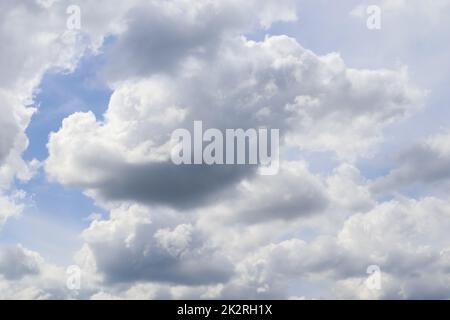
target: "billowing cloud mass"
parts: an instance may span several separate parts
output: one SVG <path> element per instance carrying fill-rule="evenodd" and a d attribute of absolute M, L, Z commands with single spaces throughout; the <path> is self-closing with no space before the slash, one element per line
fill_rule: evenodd
<path fill-rule="evenodd" d="M 3 249 L 0 253 L 0 271 L 3 276 L 7 279 L 15 279 L 20 278 L 28 274 L 35 274 L 39 272 L 39 266 L 41 263 L 39 255 L 26 249 L 19 245 L 16 247 L 12 247 Z"/>
<path fill-rule="evenodd" d="M 224 47 L 216 56 L 204 61 L 198 59 L 178 70 L 177 74 L 167 73 L 162 75 L 149 73 L 146 79 L 127 81 L 117 87 L 113 94 L 103 120 L 97 120 L 92 113 L 77 113 L 65 119 L 60 131 L 51 135 L 48 146 L 50 154 L 45 166 L 49 176 L 67 185 L 82 187 L 106 200 L 129 200 L 161 202 L 194 201 L 186 196 L 202 199 L 204 194 L 237 182 L 244 176 L 251 174 L 252 168 L 243 169 L 238 166 L 225 169 L 220 166 L 198 170 L 191 167 L 182 168 L 173 166 L 170 159 L 170 135 L 176 128 L 191 128 L 194 120 L 201 119 L 205 126 L 216 128 L 257 128 L 261 126 L 279 128 L 290 145 L 299 145 L 305 148 L 334 151 L 340 156 L 353 158 L 356 150 L 363 152 L 381 137 L 377 132 L 385 125 L 410 112 L 421 103 L 421 92 L 409 84 L 405 71 L 372 71 L 347 69 L 337 54 L 320 57 L 301 47 L 293 38 L 279 36 L 266 39 L 262 42 L 249 41 L 241 37 L 228 38 L 219 44 Z M 342 135 L 334 136 L 335 131 L 343 131 Z"/>
<path fill-rule="evenodd" d="M 341 53 L 308 50 L 294 35 L 281 34 L 271 27 L 293 25 L 300 14 L 299 1 L 211 1 L 207 0 L 123 1 L 112 7 L 108 1 L 38 1 L 0 3 L 0 37 L 5 49 L 0 52 L 0 103 L 3 114 L 0 120 L 0 227 L 11 217 L 26 213 L 26 192 L 20 190 L 18 180 L 27 183 L 39 169 L 51 183 L 81 191 L 107 214 L 79 213 L 79 219 L 92 218 L 80 236 L 83 246 L 73 253 L 74 264 L 82 271 L 81 286 L 75 290 L 68 288 L 66 268 L 51 262 L 48 256 L 18 245 L 0 247 L 0 298 L 47 299 L 81 298 L 86 299 L 310 298 L 349 298 L 374 299 L 449 298 L 449 254 L 450 200 L 447 194 L 450 154 L 448 129 L 423 141 L 400 146 L 396 152 L 398 161 L 377 163 L 395 127 L 428 108 L 426 99 L 434 92 L 421 86 L 410 66 L 354 68 Z M 281 157 L 278 175 L 260 176 L 255 165 L 174 165 L 170 159 L 172 131 L 183 127 L 191 131 L 196 120 L 202 121 L 204 129 L 271 128 L 280 129 Z M 103 59 L 95 71 L 112 92 L 103 114 L 80 110 L 64 118 L 48 136 L 48 156 L 41 166 L 38 160 L 26 161 L 22 157 L 29 144 L 26 130 L 35 113 L 40 111 L 34 100 L 44 74 L 76 71 L 82 58 L 97 56 Z M 389 20 L 407 10 L 407 18 L 423 6 L 416 0 L 413 9 L 403 9 L 403 0 L 391 5 L 380 3 Z M 81 30 L 67 30 L 67 6 L 78 5 L 81 13 Z M 381 285 L 376 290 L 367 285 L 369 265 L 381 269 Z M 364 10 L 352 8 L 350 16 L 364 18 Z M 438 1 L 444 11 L 449 1 Z M 432 11 L 424 19 L 434 19 L 436 12 Z"/>
<path fill-rule="evenodd" d="M 15 246 L 1 246 L 0 251 L 0 299 L 56 299 L 71 298 L 71 292 L 61 283 L 65 284 L 66 278 L 65 270 L 61 268 L 48 263 L 39 253 L 32 251 L 19 244 Z"/>
<path fill-rule="evenodd" d="M 167 216 L 164 212 L 155 211 L 152 215 L 146 207 L 133 206 L 126 208 L 121 208 L 111 211 L 111 218 L 106 221 L 94 221 L 90 227 L 82 234 L 95 258 L 97 270 L 105 275 L 107 282 L 128 282 L 138 280 L 187 284 L 202 284 L 226 282 L 233 272 L 233 267 L 226 257 L 222 254 L 193 226 L 187 223 L 173 226 L 172 218 L 170 212 Z"/>
<path fill-rule="evenodd" d="M 21 159 L 22 152 L 27 148 L 28 142 L 25 132 L 35 108 L 29 106 L 32 102 L 33 90 L 38 84 L 43 72 L 51 67 L 60 68 L 69 67 L 76 49 L 74 45 L 66 49 L 60 45 L 66 43 L 71 44 L 76 40 L 68 34 L 59 35 L 54 31 L 57 21 L 65 21 L 56 15 L 51 14 L 36 3 L 24 1 L 20 1 L 16 3 L 4 2 L 0 5 L 0 18 L 2 22 L 0 29 L 0 38 L 2 42 L 2 50 L 0 54 L 0 102 L 2 113 L 0 120 L 0 201 L 3 205 L 0 212 L 0 223 L 4 222 L 7 217 L 19 214 L 22 207 L 10 196 L 8 191 L 15 177 L 25 180 L 30 178 L 32 168 L 37 163 L 27 163 Z M 45 18 L 47 22 L 40 25 L 40 21 Z M 59 54 L 55 49 L 61 48 Z"/>

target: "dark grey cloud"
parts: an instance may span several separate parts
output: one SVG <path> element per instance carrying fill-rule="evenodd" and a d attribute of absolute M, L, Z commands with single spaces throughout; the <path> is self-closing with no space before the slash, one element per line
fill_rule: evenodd
<path fill-rule="evenodd" d="M 174 14 L 168 10 L 164 12 L 157 6 L 145 6 L 140 8 L 134 8 L 127 14 L 128 29 L 117 41 L 108 53 L 108 63 L 104 71 L 107 78 L 111 80 L 138 77 L 146 77 L 154 73 L 167 72 L 171 73 L 177 71 L 188 58 L 209 59 L 214 54 L 221 37 L 221 33 L 225 30 L 223 24 L 233 27 L 234 14 L 227 17 L 218 16 L 214 14 L 197 13 L 195 17 L 188 18 L 184 11 Z"/>
<path fill-rule="evenodd" d="M 102 199 L 118 201 L 135 201 L 146 204 L 160 204 L 172 206 L 181 209 L 189 209 L 215 200 L 232 185 L 253 174 L 256 170 L 255 166 L 245 165 L 221 165 L 217 166 L 197 165 L 175 165 L 171 162 L 137 165 L 119 165 L 113 169 L 115 175 L 90 188 Z"/>

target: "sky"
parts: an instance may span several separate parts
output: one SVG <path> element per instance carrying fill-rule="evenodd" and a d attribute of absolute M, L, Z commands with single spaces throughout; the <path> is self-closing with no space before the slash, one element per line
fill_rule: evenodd
<path fill-rule="evenodd" d="M 233 0 L 105 1 L 26 0 L 0 3 L 0 71 L 0 258 L 0 299 L 450 299 L 450 197 L 450 116 L 449 111 L 450 49 L 449 0 L 334 1 L 326 0 L 239 1 Z M 175 166 L 170 159 L 170 137 L 177 128 L 191 128 L 198 119 L 210 128 L 226 129 L 270 127 L 280 129 L 280 169 L 276 175 L 260 176 L 254 167 L 245 165 Z M 380 28 L 369 29 L 367 7 L 375 5 L 380 11 Z"/>

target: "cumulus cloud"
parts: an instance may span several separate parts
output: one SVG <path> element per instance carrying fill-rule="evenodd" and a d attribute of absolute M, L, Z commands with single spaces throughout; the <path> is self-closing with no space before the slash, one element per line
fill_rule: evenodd
<path fill-rule="evenodd" d="M 65 30 L 58 27 L 58 22 L 64 22 L 63 18 L 44 9 L 36 3 L 29 1 L 19 1 L 15 3 L 3 2 L 0 6 L 0 18 L 2 22 L 0 29 L 0 39 L 4 47 L 0 55 L 0 67 L 2 71 L 0 77 L 0 102 L 2 113 L 0 120 L 0 197 L 3 204 L 0 216 L 0 222 L 4 222 L 8 216 L 12 216 L 11 212 L 20 213 L 22 206 L 18 203 L 13 210 L 11 206 L 19 200 L 9 197 L 11 185 L 16 177 L 22 180 L 29 180 L 38 164 L 35 160 L 29 164 L 20 157 L 29 144 L 25 131 L 36 109 L 28 106 L 32 103 L 33 91 L 38 84 L 43 73 L 50 68 L 65 68 L 71 65 L 77 50 L 74 46 L 75 36 L 62 32 Z M 45 25 L 39 22 L 46 19 Z M 59 48 L 59 52 L 54 51 Z"/>
<path fill-rule="evenodd" d="M 127 81 L 117 85 L 103 120 L 95 118 L 92 113 L 77 113 L 65 119 L 60 130 L 51 135 L 48 147 L 50 156 L 46 162 L 46 170 L 50 177 L 64 184 L 84 188 L 92 195 L 103 200 L 134 200 L 153 203 L 160 201 L 176 206 L 180 200 L 190 204 L 200 200 L 213 191 L 241 181 L 244 177 L 253 175 L 255 170 L 250 166 L 225 168 L 220 166 L 193 168 L 186 166 L 175 168 L 170 160 L 170 134 L 177 128 L 191 128 L 194 120 L 202 120 L 207 128 L 257 128 L 261 126 L 280 129 L 288 144 L 316 150 L 334 150 L 339 156 L 351 158 L 364 151 L 380 138 L 380 129 L 387 124 L 409 113 L 421 103 L 422 92 L 409 84 L 406 71 L 375 71 L 347 69 L 339 56 L 335 54 L 321 57 L 301 47 L 294 39 L 283 36 L 269 37 L 261 42 L 253 42 L 240 37 L 234 37 L 221 42 L 222 49 L 215 57 L 178 70 L 176 77 L 169 73 L 162 75 L 148 74 L 146 79 Z M 339 130 L 342 134 L 334 135 Z"/>
<path fill-rule="evenodd" d="M 64 299 L 77 297 L 77 296 L 66 287 L 66 281 L 67 277 L 64 268 L 53 265 L 49 263 L 38 253 L 19 244 L 12 246 L 2 246 L 0 250 L 0 299 L 17 299 L 21 300 L 40 299 Z"/>
<path fill-rule="evenodd" d="M 125 282 L 142 281 L 169 282 L 181 284 L 197 284 L 218 283 L 227 281 L 233 271 L 231 263 L 212 244 L 207 242 L 200 232 L 195 227 L 188 223 L 170 226 L 171 216 L 157 211 L 152 214 L 148 208 L 133 205 L 129 207 L 123 207 L 113 210 L 109 220 L 94 221 L 88 229 L 84 231 L 83 236 L 95 259 L 97 271 L 104 275 L 107 282 Z"/>
<path fill-rule="evenodd" d="M 94 221 L 83 235 L 95 270 L 108 285 L 129 284 L 126 292 L 100 290 L 93 298 L 106 298 L 199 296 L 228 297 L 244 296 L 269 297 L 283 296 L 289 277 L 307 278 L 312 274 L 321 274 L 335 280 L 346 279 L 364 272 L 368 260 L 340 244 L 336 233 L 311 242 L 296 238 L 279 243 L 277 237 L 285 238 L 294 233 L 299 219 L 331 214 L 330 220 L 311 218 L 309 223 L 329 231 L 355 213 L 370 210 L 375 204 L 365 181 L 353 165 L 342 165 L 326 178 L 313 175 L 304 162 L 284 162 L 278 177 L 257 177 L 253 167 L 174 166 L 170 161 L 170 134 L 177 128 L 191 128 L 194 120 L 202 120 L 206 128 L 256 128 L 263 126 L 281 129 L 283 146 L 314 151 L 332 151 L 341 159 L 352 161 L 370 154 L 370 150 L 381 140 L 383 128 L 417 110 L 422 104 L 425 93 L 410 83 L 407 68 L 370 70 L 348 68 L 337 52 L 321 56 L 302 47 L 295 39 L 285 36 L 272 36 L 258 42 L 246 39 L 244 35 L 256 25 L 294 18 L 283 9 L 280 16 L 267 16 L 266 6 L 258 7 L 252 2 L 243 7 L 232 1 L 216 4 L 201 1 L 197 6 L 185 8 L 185 0 L 139 6 L 128 13 L 111 52 L 107 52 L 106 78 L 114 90 L 105 114 L 98 120 L 92 112 L 74 114 L 65 119 L 59 131 L 52 133 L 48 144 L 49 156 L 45 165 L 48 176 L 65 185 L 78 187 L 111 210 L 110 219 Z M 254 8 L 254 20 L 240 14 Z M 242 226 L 229 228 L 217 225 L 233 225 L 237 222 Z M 147 20 L 148 14 L 157 18 Z M 255 252 L 248 256 L 246 249 Z"/>
<path fill-rule="evenodd" d="M 169 2 L 153 1 L 142 3 L 128 12 L 126 16 L 127 23 L 126 30 L 114 45 L 106 71 L 109 79 L 114 80 L 122 80 L 134 77 L 146 77 L 151 74 L 156 73 L 173 71 L 192 61 L 212 59 L 221 47 L 220 42 L 226 37 L 248 31 L 260 26 L 269 27 L 274 21 L 290 21 L 296 18 L 295 6 L 293 1 L 247 1 L 243 3 L 235 0 L 218 2 L 204 1 L 197 1 L 194 5 L 191 1 L 178 0 Z"/>
<path fill-rule="evenodd" d="M 447 299 L 450 294 L 450 287 L 446 284 L 449 277 L 449 258 L 448 237 L 446 233 L 449 211 L 447 201 L 430 197 L 419 200 L 400 198 L 376 205 L 373 209 L 349 216 L 339 225 L 334 234 L 316 236 L 310 239 L 303 239 L 296 237 L 281 241 L 271 240 L 265 245 L 253 244 L 253 250 L 233 257 L 234 272 L 222 283 L 178 283 L 169 284 L 159 281 L 134 281 L 124 288 L 111 286 L 107 290 L 104 286 L 90 297 L 94 299 L 200 298 L 287 298 L 292 283 L 312 284 L 316 286 L 322 286 L 323 290 L 313 294 L 306 289 L 297 293 L 309 298 L 396 299 L 413 299 L 420 298 Z M 150 236 L 171 255 L 182 256 L 188 246 L 192 226 L 186 224 L 171 228 L 164 228 Z M 381 269 L 381 286 L 378 291 L 367 285 L 368 274 L 366 269 L 373 264 Z M 237 245 L 230 239 L 229 245 L 233 246 L 232 250 L 239 250 Z M 128 242 L 134 241 L 134 235 L 129 237 Z"/>
<path fill-rule="evenodd" d="M 329 200 L 329 196 L 326 191 L 325 183 L 320 179 L 309 172 L 306 163 L 292 161 L 290 162 L 282 162 L 281 168 L 279 174 L 272 176 L 259 176 L 248 180 L 244 180 L 235 187 L 227 196 L 228 200 L 223 200 L 205 210 L 212 220 L 221 221 L 227 223 L 260 223 L 269 222 L 275 220 L 283 220 L 287 221 L 292 220 L 322 212 L 327 208 Z"/>
<path fill-rule="evenodd" d="M 249 41 L 249 32 L 267 29 L 273 23 L 291 21 L 296 18 L 295 1 L 187 1 L 128 1 L 112 6 L 103 1 L 78 1 L 82 11 L 82 31 L 69 33 L 65 27 L 67 1 L 3 3 L 0 12 L 0 38 L 6 45 L 0 60 L 0 102 L 6 115 L 0 119 L 0 223 L 22 211 L 21 194 L 10 191 L 14 178 L 29 179 L 38 162 L 27 163 L 20 158 L 28 143 L 25 131 L 35 110 L 29 106 L 43 73 L 49 70 L 73 70 L 81 57 L 99 50 L 105 37 L 111 37 L 111 50 L 105 52 L 104 78 L 113 91 L 107 110 L 101 118 L 91 112 L 77 112 L 64 119 L 59 130 L 50 135 L 45 169 L 48 177 L 63 185 L 80 188 L 110 214 L 104 219 L 96 217 L 82 234 L 84 245 L 74 258 L 84 272 L 81 292 L 67 291 L 65 269 L 47 263 L 40 255 L 21 246 L 5 248 L 0 251 L 0 297 L 37 298 L 145 299 L 168 298 L 287 298 L 293 282 L 320 284 L 328 297 L 384 298 L 449 297 L 448 278 L 449 258 L 446 232 L 449 212 L 447 200 L 432 197 L 415 200 L 402 198 L 377 203 L 372 194 L 416 182 L 427 183 L 447 180 L 448 134 L 439 135 L 405 153 L 398 168 L 372 183 L 357 169 L 357 160 L 371 155 L 383 137 L 383 129 L 417 111 L 423 104 L 425 92 L 414 85 L 405 66 L 395 70 L 350 68 L 338 53 L 319 55 L 301 46 L 296 39 L 286 36 L 267 36 L 261 41 Z M 191 129 L 194 120 L 202 120 L 206 128 L 257 128 L 262 126 L 281 129 L 282 155 L 293 160 L 282 159 L 280 173 L 275 176 L 258 176 L 254 166 L 174 166 L 170 160 L 170 135 L 177 128 Z M 338 164 L 328 173 L 313 173 L 302 156 L 304 152 L 330 152 Z M 376 264 L 382 269 L 382 291 L 372 291 L 365 284 L 367 266 Z M 311 296 L 307 289 L 298 295 Z"/>
<path fill-rule="evenodd" d="M 261 248 L 237 264 L 238 276 L 222 291 L 225 296 L 238 293 L 259 298 L 273 295 L 277 296 L 286 294 L 290 281 L 326 281 L 328 288 L 322 297 L 331 297 L 369 299 L 411 299 L 420 298 L 449 299 L 450 287 L 446 284 L 448 277 L 448 237 L 445 231 L 449 213 L 447 201 L 434 198 L 425 198 L 418 201 L 405 198 L 401 198 L 376 206 L 373 210 L 350 216 L 334 236 L 321 236 L 309 241 L 294 238 L 277 243 L 273 243 Z M 380 267 L 382 280 L 380 290 L 371 289 L 366 282 L 369 276 L 366 271 L 372 264 Z"/>
<path fill-rule="evenodd" d="M 0 193 L 0 227 L 7 221 L 7 219 L 12 217 L 17 216 L 23 211 L 24 205 L 22 201 L 25 195 L 24 192 L 17 192 L 3 196 Z"/>
<path fill-rule="evenodd" d="M 34 96 L 43 75 L 48 71 L 73 71 L 82 56 L 97 50 L 107 34 L 113 33 L 120 29 L 120 16 L 115 15 L 113 10 L 95 10 L 96 14 L 92 18 L 88 9 L 83 13 L 84 29 L 79 31 L 68 30 L 66 26 L 68 1 L 20 1 L 13 2 L 1 2 L 0 7 L 0 18 L 2 22 L 0 29 L 0 40 L 3 48 L 0 54 L 0 107 L 3 112 L 0 121 L 0 197 L 4 199 L 8 198 L 15 178 L 26 181 L 31 178 L 40 164 L 36 161 L 27 162 L 22 159 L 22 154 L 28 146 L 28 139 L 25 133 L 33 115 L 39 108 L 33 105 Z M 9 206 L 5 206 L 0 214 L 3 223 Z M 93 6 L 86 0 L 79 3 L 86 9 Z M 13 204 L 15 199 L 3 200 Z"/>
<path fill-rule="evenodd" d="M 448 241 L 446 231 L 449 212 L 448 202 L 435 198 L 425 198 L 421 200 L 413 200 L 405 198 L 400 199 L 381 204 L 368 213 L 353 216 L 346 222 L 338 237 L 339 243 L 347 250 L 361 257 L 365 258 L 368 265 L 374 264 L 379 265 L 384 275 L 387 275 L 381 292 L 372 292 L 372 298 L 404 298 L 408 299 L 421 297 L 447 299 L 450 293 L 448 285 L 443 285 L 448 277 Z M 354 294 L 357 298 L 359 290 L 355 290 Z"/>
<path fill-rule="evenodd" d="M 15 279 L 19 279 L 26 275 L 31 274 L 35 274 L 39 273 L 42 262 L 42 258 L 36 253 L 25 249 L 22 245 L 18 245 L 14 247 L 9 247 L 3 248 L 0 252 L 0 272 L 6 279 L 10 280 Z"/>
<path fill-rule="evenodd" d="M 450 164 L 450 133 L 444 132 L 428 138 L 425 142 L 415 144 L 399 154 L 396 167 L 385 176 L 378 178 L 373 182 L 372 189 L 377 192 L 396 191 L 404 187 L 412 187 L 416 185 L 423 186 L 448 186 L 450 175 L 449 162 Z"/>

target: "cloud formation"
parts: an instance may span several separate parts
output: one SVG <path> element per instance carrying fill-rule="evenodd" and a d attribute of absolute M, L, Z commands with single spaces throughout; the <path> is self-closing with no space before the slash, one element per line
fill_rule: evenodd
<path fill-rule="evenodd" d="M 135 200 L 141 202 L 162 202 L 180 206 L 176 201 L 196 202 L 190 196 L 202 199 L 205 194 L 238 182 L 255 171 L 252 167 L 223 168 L 219 166 L 198 168 L 186 167 L 175 168 L 170 160 L 170 135 L 176 128 L 191 128 L 194 120 L 202 120 L 208 128 L 256 128 L 262 126 L 279 129 L 287 144 L 315 150 L 330 150 L 345 158 L 352 159 L 380 139 L 379 129 L 420 106 L 423 93 L 410 84 L 405 70 L 397 71 L 380 70 L 374 71 L 347 69 L 339 56 L 335 54 L 321 57 L 301 47 L 294 39 L 277 35 L 256 43 L 237 36 L 220 43 L 224 47 L 217 56 L 180 69 L 176 74 L 148 74 L 146 80 L 130 80 L 117 85 L 103 120 L 97 120 L 91 112 L 74 114 L 65 119 L 60 130 L 51 135 L 48 146 L 50 156 L 46 162 L 46 170 L 50 177 L 66 185 L 85 188 L 94 196 L 98 195 L 103 200 Z M 338 130 L 342 135 L 333 135 Z"/>
<path fill-rule="evenodd" d="M 422 186 L 426 185 L 443 186 L 447 188 L 450 176 L 450 170 L 449 166 L 450 160 L 450 135 L 447 131 L 428 138 L 426 141 L 414 145 L 403 151 L 398 157 L 397 165 L 388 175 L 381 177 L 374 181 L 372 188 L 376 192 L 397 190 L 406 187 L 410 187 L 416 185 Z"/>
<path fill-rule="evenodd" d="M 32 107 L 34 95 L 45 72 L 73 71 L 82 57 L 102 54 L 106 62 L 99 70 L 112 92 L 105 114 L 97 116 L 92 112 L 77 112 L 65 118 L 57 131 L 49 135 L 45 174 L 53 182 L 80 189 L 108 214 L 95 216 L 81 235 L 83 245 L 73 258 L 82 271 L 82 288 L 76 292 L 67 288 L 65 268 L 51 264 L 38 253 L 19 245 L 0 249 L 0 297 L 33 299 L 84 298 L 100 299 L 215 298 L 292 298 L 291 293 L 317 298 L 448 298 L 449 249 L 448 245 L 449 199 L 442 191 L 448 185 L 449 133 L 437 134 L 423 143 L 403 147 L 397 166 L 370 179 L 360 166 L 377 152 L 384 139 L 384 130 L 422 109 L 428 92 L 415 84 L 407 68 L 352 68 L 339 53 L 318 54 L 304 47 L 291 35 L 254 36 L 270 29 L 271 25 L 295 21 L 297 14 L 296 1 L 190 1 L 186 0 L 154 1 L 133 0 L 110 6 L 108 1 L 78 1 L 82 14 L 82 30 L 73 33 L 65 28 L 67 1 L 2 3 L 0 7 L 0 40 L 7 44 L 0 54 L 0 103 L 5 114 L 0 119 L 0 225 L 23 210 L 24 193 L 16 190 L 15 179 L 29 181 L 40 163 L 21 159 L 28 144 L 26 130 L 39 106 Z M 170 161 L 171 133 L 178 128 L 191 129 L 194 120 L 201 120 L 208 128 L 278 128 L 281 134 L 281 166 L 278 176 L 259 176 L 253 166 L 176 166 Z M 370 290 L 365 283 L 368 265 L 378 265 L 382 271 L 382 290 Z M 416 198 L 400 195 L 404 189 L 418 184 L 430 194 Z M 331 168 L 323 168 L 306 155 L 327 154 Z M 404 12 L 403 1 L 396 1 L 391 10 Z M 447 9 L 447 1 L 439 1 L 440 8 Z M 80 217 L 92 214 L 80 211 Z"/>
<path fill-rule="evenodd" d="M 162 211 L 151 213 L 148 208 L 133 205 L 127 208 L 119 208 L 112 211 L 110 219 L 103 221 L 94 221 L 88 229 L 84 231 L 83 236 L 95 259 L 97 271 L 104 275 L 107 282 L 126 282 L 145 281 L 164 282 L 195 285 L 222 282 L 226 282 L 233 272 L 233 268 L 230 262 L 210 243 L 202 236 L 201 232 L 189 223 L 181 224 L 172 227 L 169 222 L 171 218 L 170 213 L 167 217 Z"/>

